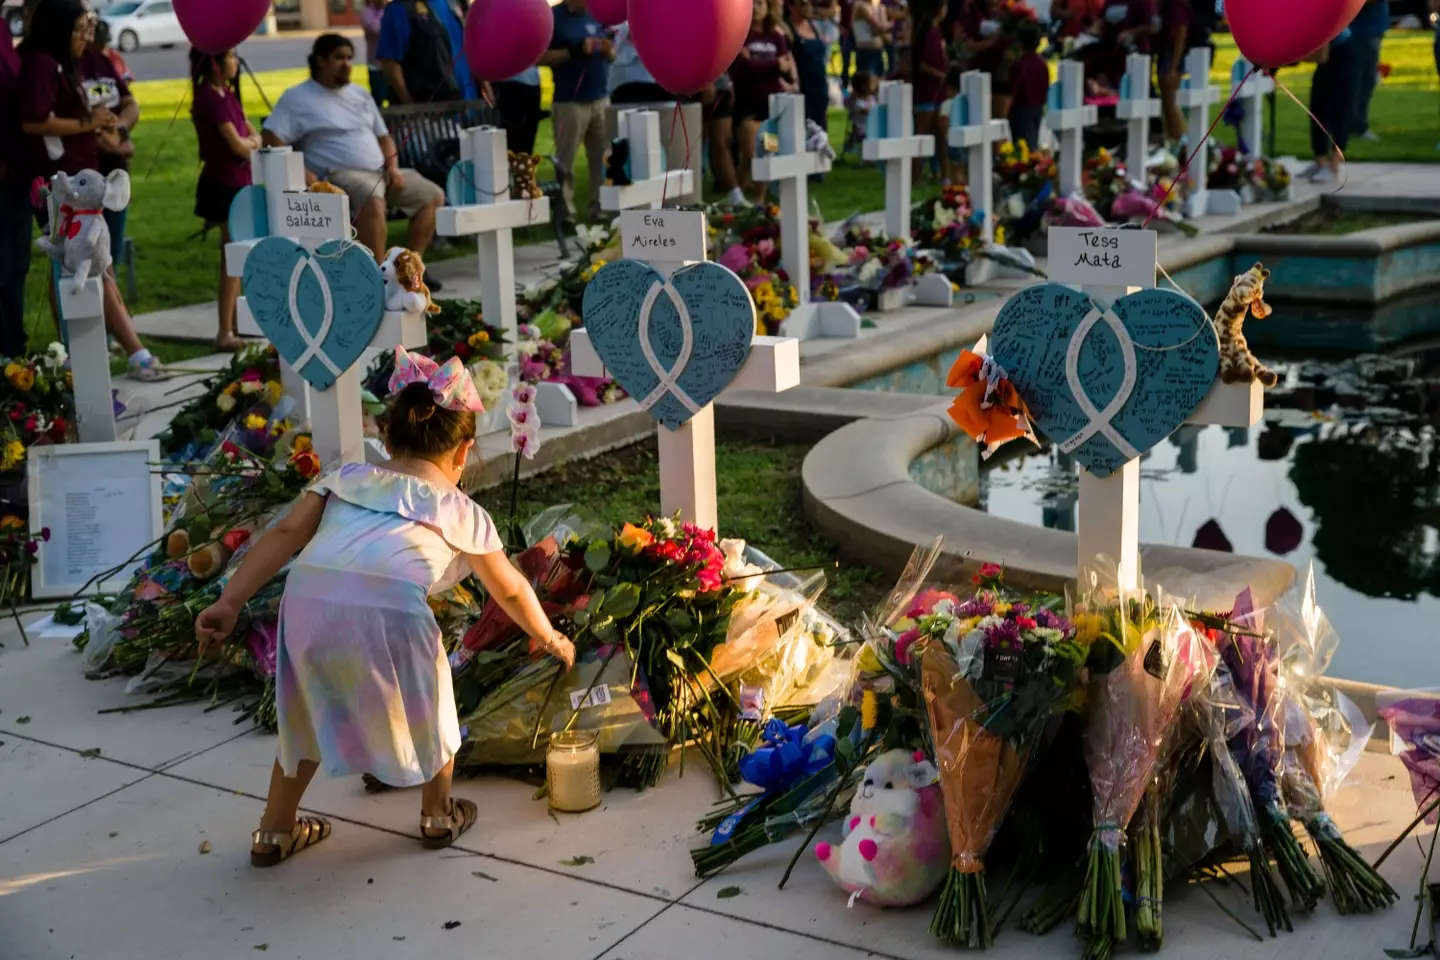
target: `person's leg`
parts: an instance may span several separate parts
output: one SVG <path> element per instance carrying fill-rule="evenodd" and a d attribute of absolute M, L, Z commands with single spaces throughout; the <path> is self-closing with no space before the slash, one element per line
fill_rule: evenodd
<path fill-rule="evenodd" d="M 509 149 L 518 152 L 530 152 L 521 149 L 520 142 L 523 135 L 524 107 L 523 93 L 524 85 L 510 81 L 492 82 L 496 109 L 500 117 L 500 124 L 506 132 Z"/>
<path fill-rule="evenodd" d="M 1355 99 L 1350 127 L 1353 134 L 1368 139 L 1379 139 L 1370 129 L 1369 109 L 1378 81 L 1378 73 L 1383 37 L 1356 40 L 1356 76 Z"/>
<path fill-rule="evenodd" d="M 103 211 L 103 216 L 109 230 L 111 243 L 111 259 L 117 273 L 123 260 L 126 234 L 126 226 L 128 219 L 128 206 L 125 210 L 115 211 L 107 209 Z"/>
<path fill-rule="evenodd" d="M 296 776 L 287 778 L 277 759 L 273 765 L 270 785 L 265 808 L 259 828 L 262 833 L 289 835 L 295 828 L 299 807 L 305 791 L 316 773 L 318 765 L 315 761 L 305 760 L 298 761 Z M 254 844 L 251 852 L 261 854 L 271 852 L 275 847 L 267 844 Z"/>
<path fill-rule="evenodd" d="M 841 65 L 840 74 L 840 84 L 843 91 L 848 91 L 851 72 L 851 60 L 854 50 L 852 37 L 849 31 L 842 30 L 839 44 Z"/>
<path fill-rule="evenodd" d="M 220 241 L 220 275 L 217 300 L 218 306 L 218 331 L 216 341 L 217 347 L 223 350 L 235 349 L 240 343 L 237 333 L 237 301 L 241 291 L 241 279 L 229 276 L 226 266 L 225 249 L 230 240 L 227 223 L 221 223 L 219 227 Z"/>
<path fill-rule="evenodd" d="M 355 215 L 355 225 L 358 241 L 370 250 L 378 262 L 383 260 L 388 250 L 387 205 L 383 196 L 371 196 L 361 202 Z"/>
<path fill-rule="evenodd" d="M 130 316 L 114 278 L 113 267 L 105 276 L 103 284 L 103 307 L 107 331 L 113 336 L 123 349 L 127 357 L 132 358 L 146 350 L 134 331 Z"/>
<path fill-rule="evenodd" d="M 756 186 L 752 178 L 752 163 L 755 151 L 755 140 L 759 130 L 759 122 L 748 117 L 743 117 L 738 123 L 738 132 L 740 160 L 737 172 L 738 182 L 742 190 L 748 193 Z"/>
<path fill-rule="evenodd" d="M 32 257 L 32 239 L 31 212 L 26 184 L 17 179 L 0 181 L 0 353 L 6 356 L 20 356 L 26 352 L 25 312 L 25 283 Z"/>
<path fill-rule="evenodd" d="M 407 207 L 420 203 L 411 215 L 408 241 L 410 249 L 423 256 L 435 236 L 437 211 L 445 202 L 443 191 L 415 171 L 405 170 L 404 174 L 406 178 L 405 198 Z M 412 185 L 412 176 L 416 182 Z"/>
<path fill-rule="evenodd" d="M 603 217 L 600 205 L 600 188 L 604 184 L 605 174 L 604 159 L 608 144 L 605 125 L 606 112 L 609 105 L 608 99 L 601 99 L 587 105 L 585 113 L 585 129 L 584 140 L 590 177 L 588 207 L 589 220 L 596 223 Z"/>
<path fill-rule="evenodd" d="M 1162 108 L 1164 131 L 1167 140 L 1177 141 L 1184 135 L 1185 125 L 1183 114 L 1178 106 L 1177 97 L 1180 80 L 1179 74 L 1171 75 L 1161 73 L 1158 84 Z M 1126 158 L 1128 163 L 1134 163 L 1133 158 Z"/>
<path fill-rule="evenodd" d="M 584 132 L 582 121 L 583 112 L 582 105 L 572 102 L 557 102 L 552 104 L 552 125 L 557 159 L 561 167 L 562 193 L 566 207 L 572 217 L 576 214 L 574 198 L 574 167 L 581 139 Z"/>
<path fill-rule="evenodd" d="M 1327 118 L 1330 111 L 1329 92 L 1332 85 L 1333 69 L 1329 60 L 1317 65 L 1312 78 L 1309 108 L 1312 115 L 1309 124 L 1311 150 L 1317 166 L 1324 166 L 1329 156 L 1331 147 L 1330 138 L 1326 131 L 1328 125 Z"/>
<path fill-rule="evenodd" d="M 422 786 L 421 795 L 422 810 L 421 829 L 424 846 L 431 848 L 442 848 L 448 846 L 473 825 L 478 820 L 478 809 L 472 801 L 452 797 L 453 758 L 435 777 Z"/>
<path fill-rule="evenodd" d="M 534 153 L 538 129 L 541 119 L 541 90 L 538 84 L 531 86 L 524 86 L 523 92 L 520 96 L 523 106 L 516 150 L 525 153 Z"/>

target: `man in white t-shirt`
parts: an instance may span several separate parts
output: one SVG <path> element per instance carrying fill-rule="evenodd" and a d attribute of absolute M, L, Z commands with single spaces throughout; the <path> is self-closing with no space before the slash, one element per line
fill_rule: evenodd
<path fill-rule="evenodd" d="M 444 202 L 443 190 L 414 170 L 399 168 L 395 145 L 369 92 L 350 82 L 354 48 L 344 36 L 330 34 L 319 37 L 309 58 L 311 79 L 286 91 L 264 123 L 263 138 L 267 146 L 291 145 L 304 153 L 307 183 L 323 179 L 348 194 L 359 240 L 381 259 L 387 254 L 386 208 L 398 208 L 410 218 L 409 248 L 423 255 L 434 236 L 436 211 Z"/>

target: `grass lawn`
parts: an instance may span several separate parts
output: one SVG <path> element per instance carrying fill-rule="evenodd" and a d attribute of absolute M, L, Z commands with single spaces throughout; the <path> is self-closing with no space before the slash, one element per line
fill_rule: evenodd
<path fill-rule="evenodd" d="M 824 566 L 830 583 L 821 602 L 830 613 L 845 623 L 854 625 L 862 614 L 872 611 L 894 584 L 877 570 L 849 563 L 835 570 L 838 554 L 835 546 L 812 533 L 802 515 L 800 467 L 810 445 L 755 442 L 721 442 L 717 444 L 718 507 L 723 534 L 752 542 L 785 567 Z M 519 516 L 530 517 L 551 506 L 571 500 L 581 507 L 587 517 L 613 525 L 651 513 L 659 501 L 658 467 L 655 441 L 651 439 L 590 460 L 563 464 L 537 477 L 522 481 Z M 508 508 L 509 484 L 484 491 L 478 499 L 499 516 Z"/>
<path fill-rule="evenodd" d="M 1338 236 L 1383 227 L 1431 221 L 1435 218 L 1426 214 L 1382 211 L 1360 211 L 1343 209 L 1328 205 L 1303 215 L 1290 222 L 1263 228 L 1262 233 L 1293 235 L 1317 235 Z"/>
<path fill-rule="evenodd" d="M 193 127 L 189 119 L 186 80 L 140 82 L 133 87 L 142 109 L 142 122 L 135 133 L 137 152 L 132 164 L 133 194 L 129 231 L 136 244 L 139 295 L 129 307 L 139 313 L 213 300 L 220 262 L 217 235 L 200 240 L 193 205 L 198 159 Z M 1440 161 L 1440 94 L 1431 53 L 1433 38 L 1429 32 L 1390 33 L 1381 56 L 1393 69 L 1376 92 L 1371 123 L 1382 138 L 1380 142 L 1352 141 L 1349 158 L 1356 161 Z M 881 207 L 884 177 L 875 167 L 861 163 L 852 156 L 838 165 L 822 185 L 811 186 L 811 195 L 828 221 Z M 55 335 L 43 294 L 44 272 L 38 255 L 27 285 L 27 327 L 35 343 L 42 345 Z M 1279 102 L 1278 153 L 1308 155 L 1307 118 L 1300 108 L 1281 94 Z M 290 86 L 306 78 L 303 69 L 263 73 L 258 78 L 272 102 Z M 1236 51 L 1227 34 L 1217 37 L 1218 51 L 1212 80 L 1226 87 Z M 1307 100 L 1312 67 L 1303 66 L 1284 71 L 1279 79 L 1303 102 Z M 151 345 L 163 358 L 174 361 L 205 352 L 203 345 L 166 343 Z M 259 91 L 247 77 L 243 94 L 249 115 L 254 119 L 268 113 Z M 829 124 L 832 144 L 843 144 L 846 120 L 843 111 L 833 110 Z M 551 125 L 541 127 L 537 150 L 549 153 L 553 145 Z M 582 163 L 577 173 L 577 193 L 583 197 L 588 189 L 588 172 Z M 471 247 L 459 243 L 433 258 L 466 254 Z M 404 242 L 404 223 L 392 224 L 392 242 Z M 550 100 L 549 71 L 542 71 L 543 98 Z M 1228 143 L 1234 135 L 1230 129 L 1221 125 L 1215 136 Z M 531 239 L 543 239 L 549 232 L 539 228 L 530 232 Z M 923 197 L 927 184 L 918 184 L 915 199 Z M 356 79 L 364 83 L 364 71 L 356 71 Z"/>

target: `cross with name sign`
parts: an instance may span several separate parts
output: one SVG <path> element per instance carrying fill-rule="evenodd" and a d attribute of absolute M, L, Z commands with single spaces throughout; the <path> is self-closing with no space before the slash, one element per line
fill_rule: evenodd
<path fill-rule="evenodd" d="M 1065 60 L 1060 63 L 1058 81 L 1049 88 L 1045 124 L 1057 137 L 1056 157 L 1059 193 L 1063 198 L 1082 188 L 1084 129 L 1098 123 L 1098 107 L 1084 104 L 1084 64 L 1075 60 Z"/>
<path fill-rule="evenodd" d="M 1231 86 L 1235 103 L 1241 107 L 1242 115 L 1239 126 L 1239 137 L 1245 149 L 1240 151 L 1246 159 L 1253 160 L 1263 157 L 1263 126 L 1265 97 L 1274 91 L 1276 87 L 1274 78 L 1262 72 L 1251 73 L 1252 65 L 1242 57 L 1233 64 L 1231 74 Z"/>
<path fill-rule="evenodd" d="M 799 385 L 799 346 L 794 338 L 754 336 L 755 308 L 746 287 L 732 271 L 707 260 L 705 215 L 698 211 L 627 211 L 620 214 L 624 259 L 603 266 L 586 287 L 583 308 L 585 326 L 571 332 L 573 367 L 578 376 L 612 376 L 658 423 L 661 511 L 708 529 L 717 529 L 713 399 L 728 389 L 779 392 Z"/>
<path fill-rule="evenodd" d="M 230 224 L 232 240 L 225 250 L 227 272 L 242 279 L 244 294 L 237 303 L 237 328 L 242 335 L 265 337 L 277 348 L 285 393 L 295 401 L 297 415 L 310 423 L 316 453 L 327 466 L 378 457 L 365 445 L 360 390 L 361 358 L 378 350 L 423 346 L 427 339 L 424 314 L 384 310 L 383 284 L 380 280 L 379 311 L 375 324 L 369 323 L 371 280 L 381 276 L 372 252 L 351 241 L 348 195 L 306 192 L 303 154 L 284 146 L 252 153 L 253 186 L 242 189 L 231 206 Z M 257 250 L 267 251 L 259 263 L 252 262 Z"/>
<path fill-rule="evenodd" d="M 474 236 L 477 242 L 482 311 L 486 323 L 503 331 L 508 345 L 502 362 L 513 382 L 519 374 L 513 349 L 518 337 L 513 230 L 550 221 L 549 198 L 511 199 L 509 155 L 506 130 L 486 125 L 465 130 L 460 140 L 461 160 L 449 173 L 446 188 L 447 204 L 437 212 L 437 234 L 447 237 Z M 567 386 L 543 382 L 537 385 L 536 404 L 542 423 L 553 426 L 574 426 L 577 422 L 577 402 Z M 477 422 L 482 432 L 496 432 L 510 428 L 501 410 L 484 414 Z"/>
<path fill-rule="evenodd" d="M 778 182 L 780 186 L 781 252 L 783 266 L 796 291 L 799 304 L 780 326 L 782 335 L 802 340 L 824 337 L 856 339 L 860 336 L 861 323 L 859 315 L 848 303 L 811 301 L 808 177 L 831 170 L 832 158 L 824 152 L 808 150 L 803 97 L 797 94 L 771 94 L 769 101 L 770 119 L 763 124 L 759 136 L 763 140 L 773 136 L 777 149 L 769 155 L 757 148 L 752 164 L 753 178 L 759 182 Z"/>
<path fill-rule="evenodd" d="M 1012 139 L 1008 119 L 991 119 L 991 77 L 988 72 L 968 71 L 961 75 L 960 94 L 951 101 L 948 146 L 965 150 L 967 155 L 967 181 L 972 208 L 983 215 L 981 238 L 987 245 L 993 242 L 996 221 L 993 205 L 993 180 L 994 144 Z M 971 286 L 987 282 L 995 276 L 998 264 L 987 258 L 976 258 L 966 268 L 966 281 Z"/>
<path fill-rule="evenodd" d="M 618 138 L 627 141 L 631 184 L 601 186 L 600 201 L 602 209 L 612 211 L 640 208 L 660 209 L 665 200 L 688 196 L 694 189 L 692 171 L 688 169 L 666 172 L 658 114 L 650 110 L 626 110 L 617 115 Z"/>
<path fill-rule="evenodd" d="M 1127 130 L 1125 161 L 1132 177 L 1144 178 L 1145 165 L 1148 155 L 1150 130 L 1153 121 L 1161 115 L 1161 101 L 1151 96 L 1151 58 L 1144 54 L 1129 54 L 1126 59 L 1126 70 L 1121 81 L 1116 116 L 1126 122 Z"/>
<path fill-rule="evenodd" d="M 1138 583 L 1138 546 L 1140 457 L 1185 423 L 1248 427 L 1262 419 L 1263 398 L 1260 384 L 1224 384 L 1217 379 L 1219 346 L 1213 324 L 1198 303 L 1180 292 L 1155 288 L 1157 236 L 1152 230 L 1051 227 L 1048 234 L 1050 282 L 1025 288 L 1005 303 L 984 346 L 1029 406 L 1039 430 L 1080 465 L 1077 562 L 1082 584 L 1101 556 L 1118 567 L 1119 587 L 1132 590 Z"/>
<path fill-rule="evenodd" d="M 1234 215 L 1240 211 L 1240 197 L 1235 191 L 1210 191 L 1208 185 L 1210 144 L 1207 139 L 1211 123 L 1211 105 L 1221 101 L 1220 88 L 1209 83 L 1211 52 L 1208 47 L 1196 47 L 1186 54 L 1184 75 L 1175 99 L 1186 118 L 1187 142 L 1193 155 L 1188 166 L 1182 175 L 1186 177 L 1189 187 L 1186 209 L 1187 216 L 1194 218 L 1210 214 Z"/>

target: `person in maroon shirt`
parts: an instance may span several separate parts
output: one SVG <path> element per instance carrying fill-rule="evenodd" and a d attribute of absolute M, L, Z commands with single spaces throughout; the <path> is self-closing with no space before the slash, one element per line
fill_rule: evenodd
<path fill-rule="evenodd" d="M 913 79 L 913 104 L 916 135 L 934 135 L 937 153 L 942 181 L 950 180 L 949 151 L 942 146 L 947 142 L 947 117 L 938 107 L 945 96 L 945 84 L 951 66 L 945 43 L 943 26 L 947 11 L 944 0 L 915 0 L 911 11 L 913 18 L 913 43 L 909 52 L 911 62 L 907 70 Z M 914 175 L 917 179 L 922 175 L 923 161 L 917 157 L 914 161 Z"/>
<path fill-rule="evenodd" d="M 31 173 L 47 180 L 60 171 L 73 176 L 86 169 L 98 170 L 101 162 L 100 135 L 116 131 L 120 117 L 104 106 L 90 108 L 79 68 L 80 59 L 93 35 L 95 17 L 80 0 L 43 0 L 35 8 L 25 41 L 20 46 L 21 127 L 27 142 Z M 129 314 L 115 282 L 113 266 L 103 280 L 105 325 L 129 358 L 129 377 L 144 381 L 164 379 L 169 375 L 134 333 Z M 49 285 L 52 313 L 59 322 L 54 283 Z M 37 218 L 48 229 L 48 211 L 36 210 Z"/>
<path fill-rule="evenodd" d="M 1018 43 L 1024 52 L 1012 69 L 1012 101 L 1008 118 L 1013 142 L 1024 142 L 1032 149 L 1038 148 L 1041 123 L 1046 105 L 1050 78 L 1048 65 L 1038 52 L 1041 40 L 1039 25 L 1026 24 L 1018 32 Z"/>
<path fill-rule="evenodd" d="M 992 102 L 991 107 L 992 117 L 1007 117 L 1010 105 L 1010 74 L 1005 70 L 1006 54 L 1010 40 L 994 18 L 993 0 L 968 0 L 959 27 L 960 33 L 970 54 L 964 69 L 986 72 L 991 75 Z"/>
<path fill-rule="evenodd" d="M 1159 21 L 1154 0 L 1107 0 L 1101 16 L 1091 31 L 1102 40 L 1095 54 L 1088 62 L 1093 71 L 1093 79 L 1100 80 L 1111 89 L 1117 89 L 1125 70 L 1125 57 L 1132 52 L 1149 54 L 1151 50 L 1151 39 L 1159 30 Z"/>
<path fill-rule="evenodd" d="M 742 188 L 752 188 L 758 201 L 762 202 L 769 185 L 753 183 L 751 169 L 760 124 L 769 119 L 769 98 L 770 94 L 797 90 L 795 66 L 784 34 L 780 31 L 778 13 L 768 0 L 753 0 L 751 29 L 729 72 L 735 95 L 735 112 L 741 156 L 739 175 Z"/>
<path fill-rule="evenodd" d="M 31 262 L 32 234 L 26 159 L 21 124 L 20 101 L 20 59 L 8 37 L 0 37 L 0 355 L 7 357 L 23 355 L 26 351 L 24 304 L 25 281 Z"/>
<path fill-rule="evenodd" d="M 241 286 L 240 279 L 229 276 L 225 266 L 224 249 L 230 241 L 228 219 L 232 202 L 240 190 L 252 183 L 250 159 L 252 153 L 261 147 L 261 135 L 250 126 L 244 114 L 240 93 L 238 57 L 233 49 L 218 55 L 208 54 L 192 47 L 190 51 L 190 74 L 193 83 L 192 114 L 202 166 L 196 189 L 195 215 L 201 218 L 207 231 L 212 226 L 219 226 L 221 258 L 218 298 L 218 331 L 215 347 L 224 352 L 234 352 L 244 345 L 237 335 L 236 306 Z"/>

